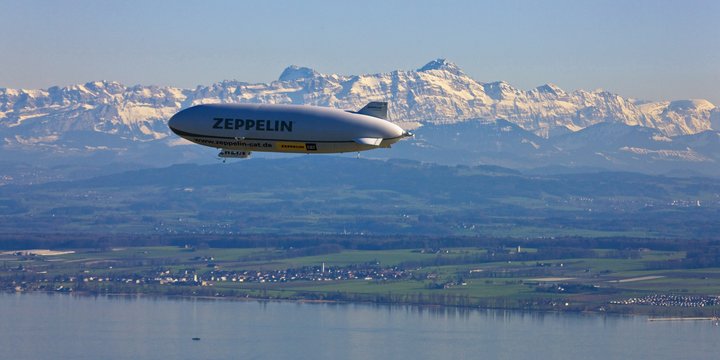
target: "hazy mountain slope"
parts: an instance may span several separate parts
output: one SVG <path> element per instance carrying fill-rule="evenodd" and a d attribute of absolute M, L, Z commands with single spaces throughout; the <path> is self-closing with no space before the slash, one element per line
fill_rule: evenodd
<path fill-rule="evenodd" d="M 531 176 L 505 169 L 483 166 L 452 167 L 404 160 L 378 161 L 330 156 L 304 156 L 282 160 L 254 159 L 235 163 L 208 165 L 189 164 L 125 172 L 86 180 L 58 182 L 27 186 L 11 185 L 0 188 L 0 233 L 8 234 L 47 233 L 130 233 L 148 236 L 168 234 L 187 234 L 192 236 L 204 234 L 347 234 L 496 235 L 506 237 L 593 236 L 643 236 L 701 238 L 716 236 L 719 230 L 720 200 L 720 180 L 703 178 L 674 178 L 622 172 Z"/>
<path fill-rule="evenodd" d="M 599 123 L 578 131 L 545 139 L 503 120 L 492 122 L 471 121 L 444 125 L 427 125 L 415 130 L 416 139 L 397 143 L 390 152 L 371 152 L 368 156 L 403 158 L 447 164 L 475 165 L 480 164 L 492 164 L 527 170 L 541 167 L 572 168 L 585 171 L 603 169 L 659 174 L 720 176 L 720 132 L 708 131 L 697 134 L 673 137 L 666 136 L 656 129 L 613 123 Z"/>

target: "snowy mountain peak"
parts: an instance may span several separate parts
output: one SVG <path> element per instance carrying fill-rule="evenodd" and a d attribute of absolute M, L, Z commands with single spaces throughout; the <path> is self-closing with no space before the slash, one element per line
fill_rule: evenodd
<path fill-rule="evenodd" d="M 508 83 L 504 81 L 499 81 L 497 82 L 486 83 L 482 85 L 485 92 L 488 96 L 495 100 L 502 100 L 515 98 L 519 94 L 519 90 L 513 87 Z"/>
<path fill-rule="evenodd" d="M 708 111 L 716 107 L 715 105 L 708 101 L 704 99 L 689 99 L 687 100 L 676 100 L 669 103 L 668 108 L 669 110 L 678 111 L 698 110 L 703 111 Z"/>
<path fill-rule="evenodd" d="M 283 82 L 288 81 L 296 81 L 300 79 L 305 79 L 314 77 L 320 74 L 313 69 L 306 67 L 299 67 L 295 65 L 291 65 L 284 70 L 279 77 L 279 81 Z"/>
<path fill-rule="evenodd" d="M 563 90 L 559 87 L 556 85 L 551 83 L 547 83 L 536 88 L 539 92 L 556 96 L 563 96 L 567 95 L 564 90 Z"/>
<path fill-rule="evenodd" d="M 450 72 L 458 75 L 463 73 L 461 69 L 455 64 L 443 58 L 439 58 L 426 64 L 422 67 L 417 70 L 420 72 L 425 72 L 433 70 L 441 70 Z"/>

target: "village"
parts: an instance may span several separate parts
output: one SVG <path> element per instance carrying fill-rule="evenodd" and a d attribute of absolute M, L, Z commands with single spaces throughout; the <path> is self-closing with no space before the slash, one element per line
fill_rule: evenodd
<path fill-rule="evenodd" d="M 412 278 L 412 272 L 397 266 L 391 267 L 381 267 L 374 265 L 356 265 L 344 267 L 328 267 L 324 264 L 293 269 L 273 270 L 260 271 L 256 270 L 222 270 L 210 263 L 211 271 L 202 272 L 194 268 L 175 270 L 161 268 L 146 274 L 91 274 L 90 270 L 86 270 L 82 273 L 77 275 L 60 275 L 49 278 L 46 271 L 35 272 L 25 278 L 31 281 L 14 281 L 10 284 L 3 284 L 6 288 L 10 287 L 16 291 L 30 290 L 39 288 L 44 283 L 65 284 L 49 290 L 65 292 L 73 291 L 73 283 L 77 289 L 79 284 L 103 283 L 108 284 L 132 284 L 136 285 L 151 284 L 173 286 L 212 286 L 218 283 L 252 284 L 298 282 L 340 281 L 355 280 L 378 281 L 399 280 Z M 20 267 L 12 270 L 16 272 L 27 272 L 25 268 Z"/>
<path fill-rule="evenodd" d="M 679 295 L 667 294 L 654 294 L 641 297 L 634 297 L 622 300 L 616 300 L 610 301 L 610 304 L 617 305 L 647 305 L 667 307 L 686 307 L 690 308 L 712 306 L 720 305 L 720 296 Z"/>
<path fill-rule="evenodd" d="M 274 270 L 266 271 L 232 271 L 215 269 L 202 276 L 185 269 L 182 273 L 173 273 L 169 270 L 161 271 L 155 277 L 143 279 L 147 282 L 155 282 L 161 284 L 188 284 L 204 286 L 211 286 L 216 282 L 261 283 L 277 283 L 301 281 L 330 281 L 355 280 L 359 279 L 384 281 L 389 280 L 398 280 L 410 278 L 412 274 L 410 271 L 397 267 L 382 268 L 375 266 L 356 266 L 336 268 L 327 267 L 323 264 L 319 266 L 305 267 L 294 269 Z"/>

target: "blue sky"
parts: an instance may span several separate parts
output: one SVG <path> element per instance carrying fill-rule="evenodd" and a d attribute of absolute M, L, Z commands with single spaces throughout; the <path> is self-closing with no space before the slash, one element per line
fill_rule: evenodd
<path fill-rule="evenodd" d="M 603 88 L 627 96 L 655 100 L 663 99 L 706 98 L 720 106 L 720 1 L 410 1 L 214 1 L 24 1 L 0 0 L 0 87 L 42 88 L 98 80 L 116 80 L 126 84 L 168 85 L 191 87 L 231 78 L 251 82 L 268 82 L 276 79 L 285 67 L 292 64 L 311 67 L 321 72 L 348 74 L 375 73 L 417 68 L 439 56 L 454 62 L 480 82 L 504 80 L 525 90 L 550 81 L 567 90 Z"/>

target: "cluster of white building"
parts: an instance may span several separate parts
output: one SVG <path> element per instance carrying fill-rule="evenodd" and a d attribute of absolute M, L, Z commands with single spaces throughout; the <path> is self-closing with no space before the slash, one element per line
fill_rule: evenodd
<path fill-rule="evenodd" d="M 720 305 L 720 296 L 685 295 L 654 294 L 641 297 L 634 297 L 622 300 L 618 300 L 610 301 L 610 304 L 621 305 L 643 305 L 662 306 L 685 307 L 700 307 Z"/>

